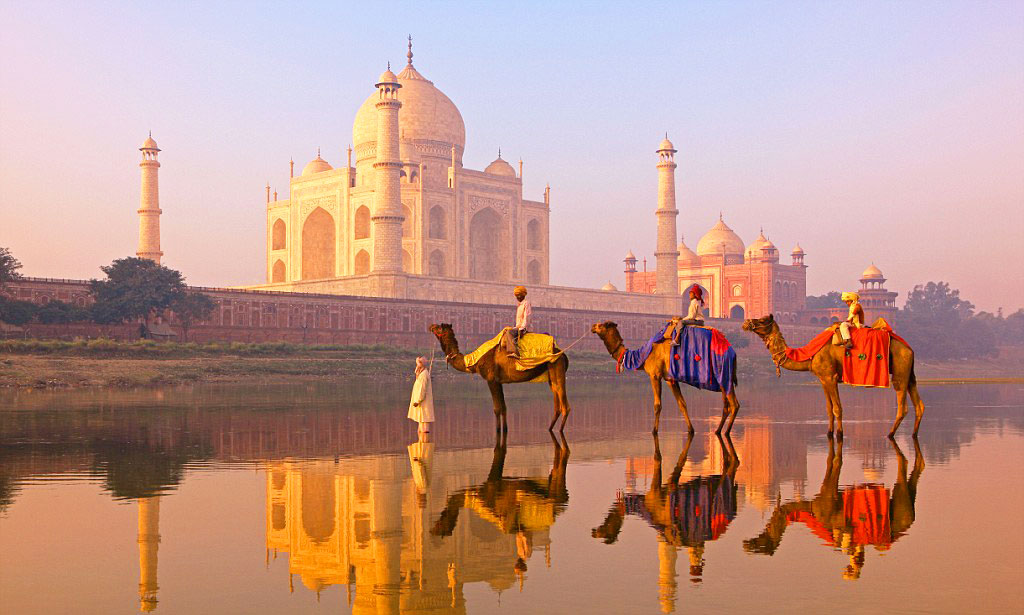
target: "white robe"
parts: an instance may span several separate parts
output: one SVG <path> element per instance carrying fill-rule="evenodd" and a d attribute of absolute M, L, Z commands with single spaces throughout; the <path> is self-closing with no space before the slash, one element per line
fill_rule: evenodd
<path fill-rule="evenodd" d="M 419 423 L 430 422 L 434 422 L 434 407 L 430 375 L 429 369 L 424 369 L 417 376 L 412 391 L 408 413 L 408 418 Z M 413 406 L 415 402 L 419 402 L 419 406 Z"/>

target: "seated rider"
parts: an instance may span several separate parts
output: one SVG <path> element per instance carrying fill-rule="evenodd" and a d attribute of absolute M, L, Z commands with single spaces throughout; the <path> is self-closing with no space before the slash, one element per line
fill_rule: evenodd
<path fill-rule="evenodd" d="M 842 301 L 849 306 L 848 318 L 839 324 L 839 330 L 844 343 L 845 348 L 850 349 L 854 347 L 851 337 L 850 330 L 851 327 L 858 328 L 864 327 L 864 320 L 865 318 L 863 309 L 859 303 L 859 294 L 855 292 L 843 292 L 841 296 Z"/>
<path fill-rule="evenodd" d="M 698 325 L 704 325 L 704 318 L 703 313 L 704 303 L 702 295 L 702 289 L 695 283 L 689 290 L 690 303 L 687 314 L 681 324 Z"/>
<path fill-rule="evenodd" d="M 518 358 L 518 349 L 517 345 L 521 336 L 528 332 L 531 325 L 532 315 L 532 306 L 530 301 L 526 299 L 527 291 L 525 287 L 520 285 L 514 288 L 514 295 L 518 302 L 516 317 L 515 326 L 508 330 L 502 339 L 502 347 L 508 355 L 514 358 Z"/>

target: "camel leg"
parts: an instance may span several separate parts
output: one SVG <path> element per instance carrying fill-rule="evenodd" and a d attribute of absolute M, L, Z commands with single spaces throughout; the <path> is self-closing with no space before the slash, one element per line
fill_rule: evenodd
<path fill-rule="evenodd" d="M 670 387 L 675 398 L 678 406 L 687 424 L 689 434 L 693 434 L 694 432 L 688 412 L 688 409 L 684 398 L 681 392 L 678 382 L 670 382 Z"/>
<path fill-rule="evenodd" d="M 894 436 L 904 418 L 907 413 L 907 406 L 906 402 L 907 390 L 907 386 L 902 387 L 897 389 L 897 413 L 895 421 L 889 434 L 889 438 L 894 438 Z"/>
<path fill-rule="evenodd" d="M 549 425 L 549 432 L 552 432 L 555 424 L 558 418 L 561 413 L 560 402 L 560 397 L 558 391 L 556 391 L 552 383 L 553 404 L 554 406 L 553 416 L 551 421 Z"/>
<path fill-rule="evenodd" d="M 834 417 L 833 402 L 828 385 L 823 378 L 821 382 L 826 401 L 826 410 L 829 423 L 829 427 L 827 433 L 830 438 L 832 437 L 834 430 Z"/>
<path fill-rule="evenodd" d="M 649 374 L 654 400 L 654 406 L 655 416 L 654 425 L 652 430 L 652 434 L 657 435 L 659 430 L 660 414 L 662 409 L 661 388 L 661 381 L 659 376 Z"/>
<path fill-rule="evenodd" d="M 843 410 L 838 388 L 838 379 L 833 377 L 829 384 L 829 391 L 833 401 L 833 414 L 835 417 L 837 426 L 836 435 L 839 440 L 842 440 L 843 436 L 843 427 L 842 422 L 843 414 Z"/>
<path fill-rule="evenodd" d="M 734 422 L 737 416 L 740 405 L 734 389 L 725 397 L 728 406 L 731 407 L 729 421 L 724 432 L 728 435 L 731 431 Z M 723 418 L 724 420 L 724 413 Z"/>
<path fill-rule="evenodd" d="M 563 382 L 560 392 L 560 400 L 562 408 L 562 419 L 560 427 L 560 433 L 563 433 L 564 438 L 564 428 L 571 410 L 567 395 L 565 384 Z"/>
<path fill-rule="evenodd" d="M 913 436 L 917 437 L 920 424 L 925 410 L 925 406 L 919 395 L 917 388 L 916 381 L 912 379 L 908 386 L 908 390 L 911 400 L 915 407 L 915 415 L 916 415 L 913 433 Z"/>
<path fill-rule="evenodd" d="M 492 396 L 496 425 L 496 431 L 507 431 L 507 423 L 505 418 L 507 409 L 504 398 L 502 384 L 494 382 L 487 382 Z"/>

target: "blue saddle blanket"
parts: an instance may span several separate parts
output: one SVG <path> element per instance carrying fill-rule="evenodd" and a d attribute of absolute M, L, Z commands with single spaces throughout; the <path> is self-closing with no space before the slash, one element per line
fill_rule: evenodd
<path fill-rule="evenodd" d="M 640 348 L 626 351 L 622 363 L 623 369 L 640 370 L 656 343 L 672 344 L 669 371 L 669 379 L 702 389 L 719 392 L 731 392 L 734 384 L 736 364 L 736 354 L 726 338 L 718 331 L 710 327 L 695 325 L 686 325 L 673 341 L 664 340 L 664 335 L 670 324 L 665 325 Z"/>

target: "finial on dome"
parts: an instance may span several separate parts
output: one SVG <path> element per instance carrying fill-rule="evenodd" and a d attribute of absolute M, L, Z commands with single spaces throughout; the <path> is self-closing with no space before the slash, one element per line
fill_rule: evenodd
<path fill-rule="evenodd" d="M 321 156 L 321 149 L 318 145 L 317 152 L 317 158 L 320 158 Z"/>
<path fill-rule="evenodd" d="M 388 71 L 392 70 L 390 68 L 390 63 L 388 60 L 387 65 L 387 69 Z"/>
<path fill-rule="evenodd" d="M 149 129 L 148 134 L 149 138 L 152 138 L 152 131 L 150 130 Z"/>
<path fill-rule="evenodd" d="M 408 66 L 411 67 L 413 66 L 412 59 L 413 59 L 412 44 L 412 39 L 411 34 L 408 37 L 408 53 L 407 51 Z"/>
<path fill-rule="evenodd" d="M 498 157 L 500 160 L 501 156 L 501 149 L 499 145 L 498 150 Z"/>

